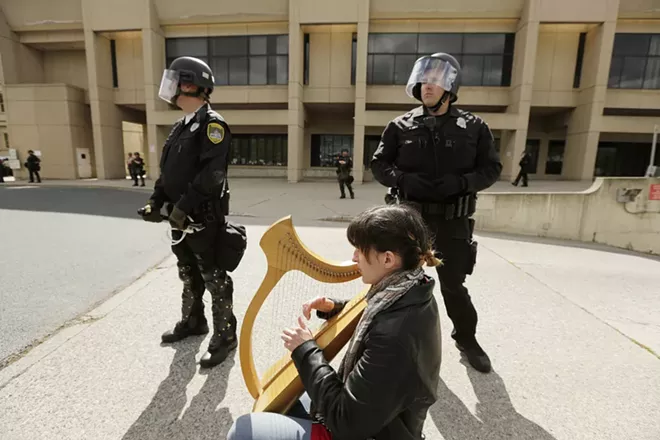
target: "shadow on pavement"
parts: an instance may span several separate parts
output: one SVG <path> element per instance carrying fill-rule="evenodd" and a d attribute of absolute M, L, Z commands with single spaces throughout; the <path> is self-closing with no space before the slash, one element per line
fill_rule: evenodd
<path fill-rule="evenodd" d="M 46 187 L 37 187 L 28 189 L 3 189 L 1 195 L 0 209 L 11 210 L 62 213 L 92 215 L 140 220 L 137 210 L 145 204 L 150 194 L 136 191 L 117 190 L 108 188 L 68 188 Z"/>
<path fill-rule="evenodd" d="M 137 191 L 121 189 L 104 188 L 36 187 L 29 189 L 1 189 L 0 209 L 9 210 L 77 214 L 132 219 L 138 221 L 142 221 L 137 212 L 146 202 L 151 194 L 150 192 Z M 291 212 L 295 227 L 316 226 L 346 228 L 348 223 L 340 221 L 324 221 L 297 216 L 295 212 Z M 230 212 L 230 219 L 240 224 L 251 225 L 269 226 L 280 218 L 274 217 L 256 217 Z M 230 210 L 238 205 L 230 202 Z"/>
<path fill-rule="evenodd" d="M 453 393 L 441 379 L 437 392 L 438 401 L 430 409 L 430 415 L 438 430 L 446 440 L 480 439 L 485 440 L 555 440 L 555 437 L 538 425 L 517 412 L 511 401 L 502 378 L 494 370 L 486 375 L 473 370 L 464 358 L 460 361 L 466 368 L 468 376 L 478 400 L 476 407 L 476 415 L 472 414 L 462 401 Z"/>
<path fill-rule="evenodd" d="M 203 369 L 198 373 L 199 366 L 195 360 L 204 339 L 203 335 L 176 343 L 172 345 L 176 351 L 168 376 L 161 383 L 151 402 L 136 421 L 127 431 L 122 440 L 200 439 L 225 439 L 233 421 L 229 409 L 221 406 L 226 394 L 229 373 L 235 363 L 236 350 L 232 352 L 224 363 L 208 370 Z M 187 405 L 187 386 L 197 373 L 207 376 L 203 386 Z"/>

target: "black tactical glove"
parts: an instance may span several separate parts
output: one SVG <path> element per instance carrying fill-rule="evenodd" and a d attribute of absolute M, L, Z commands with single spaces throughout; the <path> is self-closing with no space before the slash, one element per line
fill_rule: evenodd
<path fill-rule="evenodd" d="M 160 209 L 153 200 L 149 200 L 146 205 L 138 210 L 138 214 L 146 221 L 149 222 L 159 223 L 162 221 L 162 217 L 160 213 Z"/>
<path fill-rule="evenodd" d="M 464 176 L 450 175 L 446 175 L 439 179 L 434 181 L 434 192 L 438 195 L 442 197 L 449 197 L 464 192 L 467 188 L 467 181 Z"/>
<path fill-rule="evenodd" d="M 415 173 L 403 173 L 398 180 L 398 187 L 401 188 L 406 195 L 417 198 L 426 198 L 434 191 L 434 187 L 433 183 L 429 177 L 423 174 Z"/>
<path fill-rule="evenodd" d="M 169 216 L 169 221 L 172 227 L 182 230 L 185 228 L 185 224 L 187 217 L 186 213 L 180 209 L 176 204 Z"/>

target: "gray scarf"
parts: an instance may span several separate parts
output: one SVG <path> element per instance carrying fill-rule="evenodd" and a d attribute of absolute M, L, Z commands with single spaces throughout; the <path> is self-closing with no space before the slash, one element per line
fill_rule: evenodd
<path fill-rule="evenodd" d="M 366 296 L 367 306 L 363 313 L 349 344 L 347 353 L 343 360 L 338 371 L 338 375 L 345 384 L 348 377 L 358 360 L 358 355 L 361 351 L 363 339 L 374 317 L 379 313 L 388 308 L 422 280 L 425 274 L 422 267 L 413 270 L 401 271 L 395 272 L 387 276 L 377 283 L 371 286 Z"/>

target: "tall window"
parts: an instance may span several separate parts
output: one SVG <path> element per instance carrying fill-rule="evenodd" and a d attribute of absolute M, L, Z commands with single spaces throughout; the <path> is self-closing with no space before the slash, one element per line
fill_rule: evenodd
<path fill-rule="evenodd" d="M 377 149 L 381 139 L 381 135 L 365 135 L 364 142 L 364 154 L 363 163 L 366 169 L 370 169 L 370 165 L 374 154 Z"/>
<path fill-rule="evenodd" d="M 272 135 L 266 134 L 232 134 L 232 147 L 230 164 L 235 165 L 268 166 L 287 166 L 287 151 L 288 143 L 286 134 L 276 134 Z"/>
<path fill-rule="evenodd" d="M 424 33 L 418 34 L 388 33 L 386 34 L 369 34 L 367 61 L 367 84 L 404 85 L 407 81 L 415 61 L 418 57 L 438 52 L 446 52 L 454 56 L 461 63 L 463 77 L 462 85 L 471 86 L 510 86 L 515 34 L 489 33 L 464 34 L 442 33 Z M 356 45 L 354 41 L 352 75 L 354 79 Z"/>
<path fill-rule="evenodd" d="M 616 34 L 614 42 L 613 54 L 610 69 L 608 87 L 613 88 L 638 89 L 660 89 L 660 34 Z"/>
<path fill-rule="evenodd" d="M 530 161 L 527 167 L 528 172 L 531 174 L 537 174 L 540 145 L 540 139 L 527 139 L 526 146 L 526 150 L 530 156 Z M 519 163 L 520 158 L 516 159 Z"/>
<path fill-rule="evenodd" d="M 279 84 L 284 85 L 288 83 L 288 35 L 255 35 L 253 36 L 235 36 L 188 38 L 174 38 L 166 40 L 166 56 L 168 65 L 176 58 L 180 56 L 193 56 L 199 58 L 208 63 L 215 74 L 215 85 L 256 85 Z"/>
<path fill-rule="evenodd" d="M 643 176 L 647 169 L 651 150 L 651 143 L 623 142 L 599 142 L 594 175 L 597 176 Z M 660 157 L 656 156 L 654 165 L 660 165 Z"/>
<path fill-rule="evenodd" d="M 114 40 L 110 40 L 111 52 L 111 60 L 112 74 L 113 88 L 117 88 L 118 86 L 118 72 L 117 65 L 116 44 L 116 40 L 112 39 Z"/>
<path fill-rule="evenodd" d="M 0 112 L 5 112 L 5 108 L 3 95 L 4 94 L 0 93 Z"/>
<path fill-rule="evenodd" d="M 578 48 L 577 53 L 576 66 L 574 74 L 574 79 L 573 88 L 579 89 L 580 87 L 581 77 L 583 65 L 584 57 L 584 53 L 586 41 L 586 36 L 587 34 L 583 32 L 579 36 Z"/>
<path fill-rule="evenodd" d="M 311 150 L 310 165 L 313 167 L 334 167 L 336 158 L 340 156 L 342 149 L 347 149 L 351 158 L 353 158 L 353 135 L 318 135 L 312 135 L 311 144 Z M 355 167 L 355 159 L 354 164 Z"/>
<path fill-rule="evenodd" d="M 545 168 L 545 173 L 548 175 L 561 175 L 563 166 L 563 159 L 565 147 L 565 141 L 561 140 L 550 140 L 548 147 L 548 153 Z"/>

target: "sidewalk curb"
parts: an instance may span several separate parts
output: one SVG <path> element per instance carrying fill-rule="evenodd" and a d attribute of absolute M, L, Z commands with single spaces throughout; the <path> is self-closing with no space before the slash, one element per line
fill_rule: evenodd
<path fill-rule="evenodd" d="M 7 386 L 10 382 L 24 373 L 36 364 L 53 353 L 66 345 L 66 343 L 109 314 L 127 300 L 147 287 L 151 282 L 160 277 L 162 273 L 175 265 L 172 255 L 168 256 L 156 264 L 135 280 L 121 290 L 115 293 L 95 308 L 65 323 L 60 327 L 41 339 L 33 342 L 16 361 L 10 363 L 4 368 L 0 370 L 0 390 Z"/>

